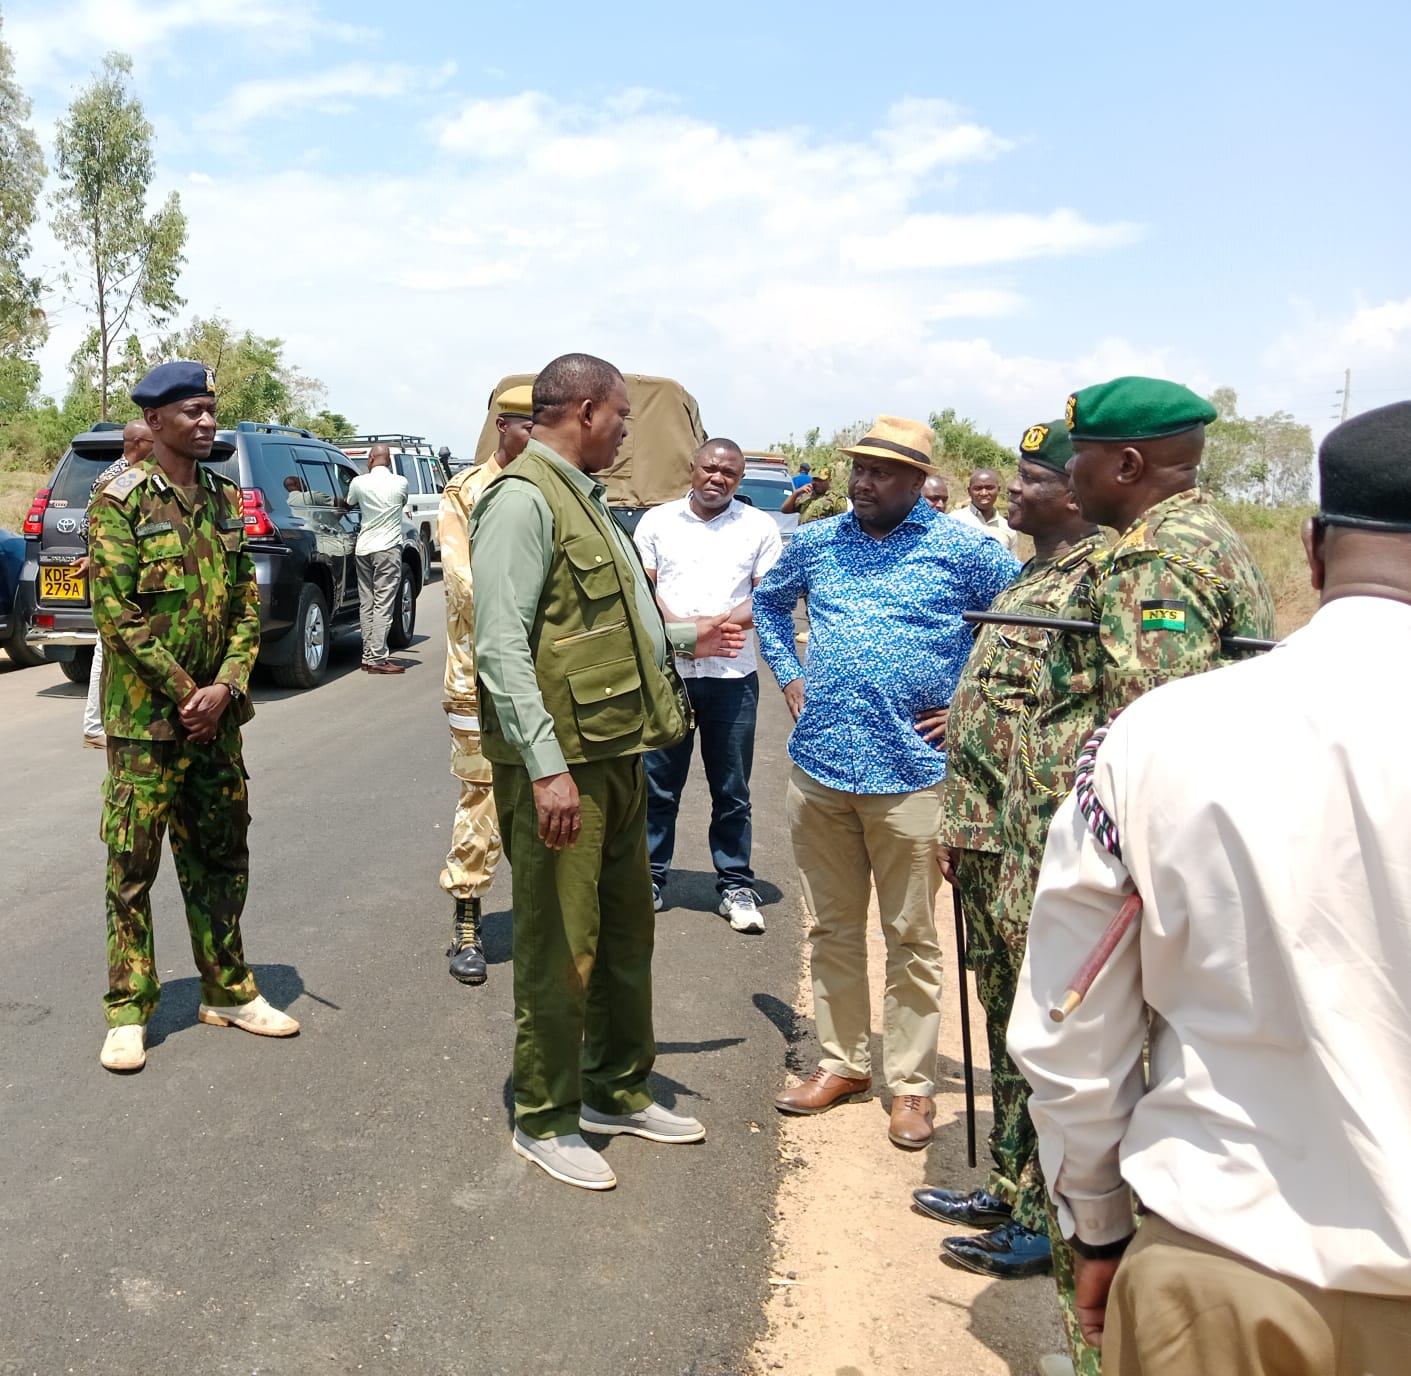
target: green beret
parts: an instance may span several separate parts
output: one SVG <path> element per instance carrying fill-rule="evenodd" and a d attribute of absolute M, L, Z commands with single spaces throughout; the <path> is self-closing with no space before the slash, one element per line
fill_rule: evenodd
<path fill-rule="evenodd" d="M 1072 443 L 1062 420 L 1054 420 L 1030 426 L 1022 437 L 1019 448 L 1021 459 L 1050 469 L 1055 472 L 1066 475 L 1068 462 L 1073 454 Z"/>
<path fill-rule="evenodd" d="M 1131 375 L 1082 389 L 1068 397 L 1065 420 L 1073 441 L 1130 441 L 1171 436 L 1215 420 L 1218 413 L 1210 403 L 1180 383 Z"/>

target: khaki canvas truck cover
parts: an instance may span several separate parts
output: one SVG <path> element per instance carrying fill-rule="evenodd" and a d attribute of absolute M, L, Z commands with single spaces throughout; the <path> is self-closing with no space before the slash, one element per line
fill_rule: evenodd
<path fill-rule="evenodd" d="M 630 374 L 625 376 L 631 409 L 628 432 L 616 463 L 599 476 L 605 485 L 607 504 L 619 507 L 650 507 L 685 496 L 689 488 L 690 461 L 696 449 L 708 438 L 700 419 L 697 400 L 677 382 L 667 378 Z M 503 377 L 489 393 L 486 418 L 476 446 L 475 463 L 485 462 L 495 451 L 498 439 L 493 408 L 494 398 L 509 387 L 533 384 L 536 374 L 517 374 Z"/>

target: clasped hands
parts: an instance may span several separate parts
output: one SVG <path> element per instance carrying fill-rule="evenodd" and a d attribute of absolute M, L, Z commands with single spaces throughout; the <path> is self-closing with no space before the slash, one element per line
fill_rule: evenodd
<path fill-rule="evenodd" d="M 220 718 L 232 700 L 231 691 L 225 683 L 219 683 L 208 686 L 195 688 L 178 706 L 180 723 L 188 738 L 194 744 L 207 744 L 214 738 Z"/>

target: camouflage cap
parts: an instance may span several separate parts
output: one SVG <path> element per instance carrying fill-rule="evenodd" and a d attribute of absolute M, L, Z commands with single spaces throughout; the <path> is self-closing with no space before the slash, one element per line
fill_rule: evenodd
<path fill-rule="evenodd" d="M 1163 438 L 1215 421 L 1218 413 L 1210 403 L 1184 385 L 1166 380 L 1129 375 L 1079 390 L 1068 397 L 1065 420 L 1071 439 L 1081 441 L 1125 441 Z"/>
<path fill-rule="evenodd" d="M 1025 431 L 1019 446 L 1021 460 L 1039 465 L 1061 474 L 1066 474 L 1068 462 L 1073 454 L 1072 444 L 1063 420 L 1054 420 L 1049 422 L 1032 425 Z"/>

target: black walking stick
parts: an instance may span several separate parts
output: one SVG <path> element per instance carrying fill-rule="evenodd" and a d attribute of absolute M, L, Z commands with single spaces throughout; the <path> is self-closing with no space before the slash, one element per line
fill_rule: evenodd
<path fill-rule="evenodd" d="M 966 1120 L 967 1159 L 970 1168 L 977 1165 L 976 1147 L 974 1073 L 971 1040 L 966 962 L 966 932 L 961 898 L 957 887 L 952 885 L 953 907 L 958 958 L 957 963 L 959 986 Z"/>

